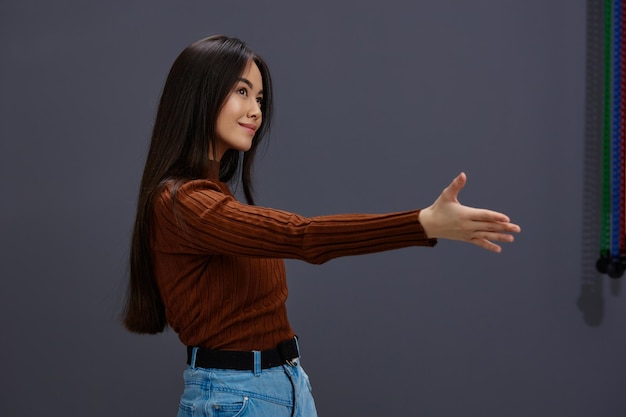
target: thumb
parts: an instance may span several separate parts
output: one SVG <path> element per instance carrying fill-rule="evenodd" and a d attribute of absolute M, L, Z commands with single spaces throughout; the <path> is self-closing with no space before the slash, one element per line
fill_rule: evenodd
<path fill-rule="evenodd" d="M 460 192 L 465 185 L 467 180 L 466 174 L 462 171 L 450 184 L 444 191 L 444 195 L 449 199 L 456 200 Z"/>

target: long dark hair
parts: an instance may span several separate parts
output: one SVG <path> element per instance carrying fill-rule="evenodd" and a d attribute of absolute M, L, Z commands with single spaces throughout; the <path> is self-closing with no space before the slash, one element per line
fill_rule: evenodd
<path fill-rule="evenodd" d="M 268 67 L 260 57 L 247 48 L 241 40 L 218 35 L 202 39 L 185 48 L 173 63 L 162 92 L 140 188 L 136 217 L 131 245 L 130 260 L 130 279 L 123 316 L 123 324 L 128 330 L 138 333 L 160 333 L 166 328 L 165 309 L 155 280 L 150 242 L 154 199 L 168 181 L 176 183 L 172 192 L 183 182 L 206 177 L 209 164 L 209 153 L 216 154 L 216 122 L 220 111 L 239 78 L 251 61 L 258 66 L 262 77 L 264 96 L 261 107 L 262 123 L 252 141 L 251 149 L 243 153 L 232 149 L 225 152 L 220 161 L 220 181 L 231 181 L 238 174 L 248 204 L 254 204 L 252 193 L 252 164 L 260 141 L 269 130 L 272 113 L 272 88 Z"/>

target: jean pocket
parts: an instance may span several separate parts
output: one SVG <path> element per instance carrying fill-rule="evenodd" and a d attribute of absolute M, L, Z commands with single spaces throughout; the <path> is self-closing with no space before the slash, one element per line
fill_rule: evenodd
<path fill-rule="evenodd" d="M 177 417 L 193 417 L 194 413 L 194 409 L 193 404 L 188 404 L 182 401 L 179 404 L 179 411 Z"/>
<path fill-rule="evenodd" d="M 250 399 L 246 396 L 231 395 L 220 395 L 211 405 L 212 411 L 212 415 L 216 417 L 243 417 Z"/>

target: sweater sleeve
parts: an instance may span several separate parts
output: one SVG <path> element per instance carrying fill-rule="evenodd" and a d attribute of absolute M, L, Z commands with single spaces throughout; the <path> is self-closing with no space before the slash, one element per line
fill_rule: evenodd
<path fill-rule="evenodd" d="M 279 210 L 243 204 L 221 190 L 215 182 L 204 180 L 195 180 L 182 185 L 173 200 L 169 188 L 163 191 L 155 203 L 154 213 L 155 249 L 167 252 L 215 255 L 231 255 L 276 258 L 300 259 L 310 263 L 320 264 L 336 257 L 371 253 L 413 246 L 434 246 L 437 240 L 428 238 L 418 219 L 419 210 L 382 214 L 346 214 L 311 217 L 305 217 Z"/>

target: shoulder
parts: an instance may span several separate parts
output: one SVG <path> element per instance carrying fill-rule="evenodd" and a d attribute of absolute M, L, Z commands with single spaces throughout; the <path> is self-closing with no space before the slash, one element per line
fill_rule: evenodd
<path fill-rule="evenodd" d="M 182 183 L 171 180 L 166 182 L 158 193 L 155 203 L 156 207 L 165 205 L 170 206 L 173 204 L 192 205 L 201 202 L 205 204 L 215 203 L 226 198 L 231 198 L 231 193 L 227 186 L 223 183 L 216 180 L 199 179 L 184 182 Z"/>

